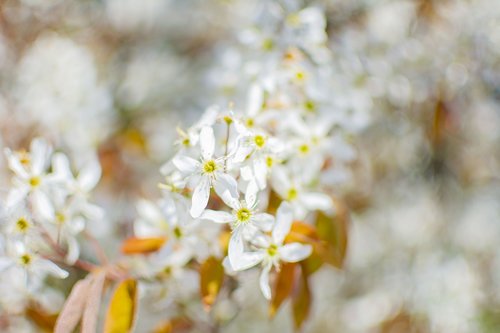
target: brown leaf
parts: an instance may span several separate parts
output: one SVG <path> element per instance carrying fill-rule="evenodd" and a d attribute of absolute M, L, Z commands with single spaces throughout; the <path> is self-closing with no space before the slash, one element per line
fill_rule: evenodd
<path fill-rule="evenodd" d="M 200 289 L 202 300 L 206 310 L 208 311 L 215 301 L 220 290 L 224 279 L 224 269 L 220 260 L 214 257 L 209 257 L 200 267 L 199 274 L 200 272 Z"/>
<path fill-rule="evenodd" d="M 187 318 L 179 317 L 180 318 L 175 318 L 162 322 L 158 325 L 154 329 L 153 333 L 177 333 L 186 332 L 190 330 L 193 326 L 193 323 L 189 320 Z"/>
<path fill-rule="evenodd" d="M 308 280 L 308 276 L 304 270 L 301 270 L 298 286 L 293 296 L 292 301 L 292 309 L 295 329 L 299 329 L 310 314 L 310 310 L 312 298 Z"/>
<path fill-rule="evenodd" d="M 320 250 L 320 254 L 324 257 L 326 262 L 338 268 L 342 268 L 346 255 L 348 240 L 348 229 L 349 217 L 347 209 L 344 205 L 337 200 L 334 200 L 336 207 L 336 213 L 334 217 L 328 216 L 321 212 L 318 212 L 316 223 L 317 233 L 326 246 L 326 248 Z"/>
<path fill-rule="evenodd" d="M 44 332 L 53 332 L 58 315 L 56 314 L 50 314 L 45 312 L 44 310 L 37 306 L 30 306 L 26 308 L 25 313 L 28 318 L 35 323 L 40 330 Z"/>
<path fill-rule="evenodd" d="M 124 333 L 129 332 L 132 330 L 135 320 L 135 316 L 137 308 L 137 280 L 129 279 L 121 282 L 116 288 L 111 299 L 105 319 L 104 329 L 103 333 Z"/>
<path fill-rule="evenodd" d="M 81 333 L 92 333 L 96 332 L 97 323 L 103 290 L 104 285 L 106 278 L 106 273 L 104 270 L 100 270 L 94 273 L 93 273 L 88 291 L 87 298 L 83 314 L 82 322 L 82 326 Z"/>
<path fill-rule="evenodd" d="M 282 304 L 292 293 L 295 281 L 295 274 L 297 263 L 282 263 L 280 270 L 277 274 L 272 294 L 272 298 L 269 307 L 269 314 L 271 318 L 276 314 Z"/>
<path fill-rule="evenodd" d="M 75 284 L 69 295 L 67 300 L 64 305 L 62 310 L 57 319 L 55 324 L 54 333 L 66 333 L 71 332 L 74 330 L 81 318 L 84 310 L 84 306 L 87 300 L 88 295 L 88 291 L 90 287 L 90 277 L 88 277 L 79 281 Z"/>
<path fill-rule="evenodd" d="M 164 237 L 160 237 L 140 238 L 132 237 L 123 241 L 121 249 L 121 252 L 128 255 L 133 254 L 145 254 L 157 251 L 163 246 L 167 239 Z"/>

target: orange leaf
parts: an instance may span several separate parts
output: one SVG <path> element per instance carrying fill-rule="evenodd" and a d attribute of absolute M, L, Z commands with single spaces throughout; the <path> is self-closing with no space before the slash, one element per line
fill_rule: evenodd
<path fill-rule="evenodd" d="M 121 249 L 121 252 L 125 254 L 144 254 L 154 252 L 158 250 L 163 246 L 166 241 L 166 237 L 162 237 L 140 238 L 132 237 L 123 241 Z"/>
<path fill-rule="evenodd" d="M 200 289 L 202 300 L 204 304 L 206 310 L 208 311 L 215 301 L 220 290 L 224 279 L 224 269 L 220 260 L 214 257 L 209 257 L 200 267 L 199 273 L 200 275 Z"/>
<path fill-rule="evenodd" d="M 129 279 L 121 282 L 116 288 L 110 302 L 105 320 L 104 329 L 103 333 L 122 333 L 131 332 L 134 324 L 135 318 L 137 299 L 137 280 Z"/>
<path fill-rule="evenodd" d="M 306 272 L 302 270 L 300 276 L 300 280 L 297 289 L 293 296 L 292 301 L 292 309 L 295 328 L 298 330 L 309 316 L 311 304 L 311 293 Z"/>
<path fill-rule="evenodd" d="M 175 318 L 162 322 L 157 326 L 155 328 L 153 332 L 154 333 L 171 333 L 176 332 L 174 333 L 186 332 L 190 330 L 193 326 L 193 323 L 189 320 L 187 318 L 179 317 L 180 318 Z"/>
<path fill-rule="evenodd" d="M 273 293 L 269 308 L 269 314 L 271 318 L 275 315 L 286 298 L 290 296 L 293 289 L 294 284 L 295 280 L 295 269 L 297 265 L 296 263 L 282 263 L 280 270 L 277 275 L 275 280 Z"/>

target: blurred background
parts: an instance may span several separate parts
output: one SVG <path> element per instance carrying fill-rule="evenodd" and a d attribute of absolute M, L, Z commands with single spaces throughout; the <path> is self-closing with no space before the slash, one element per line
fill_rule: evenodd
<path fill-rule="evenodd" d="M 331 91 L 358 111 L 359 130 L 352 139 L 358 156 L 351 166 L 350 179 L 337 189 L 350 210 L 350 229 L 347 261 L 343 270 L 325 268 L 314 277 L 314 303 L 312 316 L 304 328 L 305 332 L 500 332 L 500 2 L 496 0 L 320 0 L 316 1 L 293 1 L 300 8 L 316 6 L 324 11 L 334 71 Z M 242 54 L 253 52 L 246 38 L 249 30 L 260 27 L 252 15 L 257 2 L 241 0 L 2 0 L 0 14 L 0 116 L 1 146 L 17 148 L 26 147 L 33 137 L 44 136 L 81 163 L 97 150 L 104 172 L 97 193 L 98 202 L 107 208 L 109 223 L 98 223 L 93 229 L 98 238 L 127 236 L 136 214 L 133 203 L 140 197 L 157 197 L 160 165 L 173 154 L 177 125 L 186 127 L 193 123 L 209 105 L 243 104 L 246 97 L 241 85 L 242 69 L 249 69 Z M 282 311 L 270 323 L 264 301 L 257 292 L 246 300 L 245 309 L 223 332 L 292 332 L 288 311 Z M 138 324 L 138 332 L 147 331 L 147 313 Z M 216 311 L 230 311 L 221 303 Z M 117 244 L 106 243 L 111 252 Z"/>

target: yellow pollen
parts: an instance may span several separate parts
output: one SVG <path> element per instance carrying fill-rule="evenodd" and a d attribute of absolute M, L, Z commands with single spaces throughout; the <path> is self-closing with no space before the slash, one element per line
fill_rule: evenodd
<path fill-rule="evenodd" d="M 19 259 L 22 265 L 26 266 L 30 264 L 32 259 L 30 255 L 26 254 L 22 254 L 24 255 L 21 255 Z"/>
<path fill-rule="evenodd" d="M 287 195 L 287 200 L 292 201 L 296 199 L 298 194 L 298 192 L 296 188 L 293 187 L 289 189 Z"/>
<path fill-rule="evenodd" d="M 272 157 L 271 156 L 267 156 L 266 159 L 266 164 L 268 168 L 271 168 L 273 165 L 274 161 Z"/>
<path fill-rule="evenodd" d="M 25 151 L 20 151 L 19 154 L 19 160 L 21 164 L 25 165 L 29 165 L 30 163 L 30 158 L 29 154 Z"/>
<path fill-rule="evenodd" d="M 268 254 L 268 255 L 272 257 L 277 255 L 278 253 L 278 247 L 274 244 L 273 244 L 269 246 L 267 250 Z"/>
<path fill-rule="evenodd" d="M 314 102 L 311 100 L 307 100 L 304 104 L 304 108 L 309 112 L 314 112 L 316 110 L 316 106 Z"/>
<path fill-rule="evenodd" d="M 257 135 L 254 137 L 254 141 L 256 145 L 258 148 L 262 148 L 265 144 L 265 138 L 261 135 Z"/>
<path fill-rule="evenodd" d="M 303 144 L 299 146 L 299 149 L 300 153 L 305 154 L 307 154 L 308 153 L 310 148 L 309 147 L 307 144 Z"/>
<path fill-rule="evenodd" d="M 250 210 L 246 208 L 240 208 L 236 213 L 237 220 L 240 222 L 247 222 L 250 220 L 251 216 L 252 215 Z"/>
<path fill-rule="evenodd" d="M 233 119 L 229 116 L 224 116 L 224 118 L 223 118 L 226 123 L 226 124 L 230 125 L 233 121 Z"/>
<path fill-rule="evenodd" d="M 31 186 L 32 187 L 34 188 L 40 185 L 41 180 L 40 177 L 35 176 L 30 178 L 29 183 Z"/>
<path fill-rule="evenodd" d="M 55 215 L 56 219 L 56 221 L 58 224 L 62 224 L 66 221 L 66 217 L 63 213 L 59 212 L 58 211 Z"/>
<path fill-rule="evenodd" d="M 271 38 L 267 38 L 263 40 L 262 45 L 262 49 L 266 51 L 269 51 L 273 49 L 274 45 L 274 43 L 272 39 Z"/>
<path fill-rule="evenodd" d="M 182 236 L 182 230 L 178 227 L 176 226 L 173 230 L 174 236 L 178 239 L 180 239 Z"/>
<path fill-rule="evenodd" d="M 210 161 L 206 161 L 203 165 L 203 172 L 206 173 L 213 173 L 217 168 L 217 166 L 214 160 L 208 160 Z"/>
<path fill-rule="evenodd" d="M 246 125 L 251 128 L 252 127 L 254 126 L 254 120 L 252 118 L 248 118 L 246 121 Z"/>
<path fill-rule="evenodd" d="M 29 224 L 27 220 L 23 217 L 22 217 L 18 219 L 16 223 L 16 226 L 19 231 L 24 232 L 29 228 Z"/>
<path fill-rule="evenodd" d="M 189 138 L 185 138 L 182 140 L 182 144 L 185 146 L 190 146 L 190 140 Z"/>
<path fill-rule="evenodd" d="M 306 75 L 303 71 L 297 71 L 295 74 L 295 78 L 299 81 L 303 81 L 305 79 Z"/>

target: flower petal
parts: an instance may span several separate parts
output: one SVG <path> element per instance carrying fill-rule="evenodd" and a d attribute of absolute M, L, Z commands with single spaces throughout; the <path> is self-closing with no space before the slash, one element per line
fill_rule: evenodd
<path fill-rule="evenodd" d="M 312 252 L 312 248 L 311 245 L 306 245 L 298 243 L 289 243 L 279 248 L 278 251 L 282 260 L 288 262 L 297 262 L 309 257 Z"/>
<path fill-rule="evenodd" d="M 176 168 L 184 174 L 194 174 L 199 166 L 199 162 L 192 158 L 187 156 L 182 155 L 178 155 L 173 158 L 172 162 Z"/>
<path fill-rule="evenodd" d="M 215 139 L 214 132 L 212 128 L 213 127 L 211 127 L 206 126 L 201 129 L 200 136 L 200 142 L 201 154 L 204 160 L 210 160 L 212 157 L 214 153 L 215 145 Z"/>
<path fill-rule="evenodd" d="M 236 271 L 240 271 L 248 269 L 255 266 L 260 263 L 264 259 L 265 253 L 260 251 L 258 252 L 244 252 L 238 255 L 238 256 L 237 260 L 233 261 L 229 260 L 231 267 Z"/>
<path fill-rule="evenodd" d="M 293 221 L 293 211 L 291 206 L 287 201 L 283 201 L 278 209 L 276 217 L 276 223 L 272 232 L 272 236 L 273 240 L 276 244 L 282 244 L 285 237 L 289 232 Z"/>
<path fill-rule="evenodd" d="M 226 204 L 234 209 L 238 205 L 235 201 L 239 198 L 238 187 L 236 180 L 230 175 L 225 173 L 219 172 L 216 177 L 216 180 L 214 185 L 214 189 L 217 194 Z"/>
<path fill-rule="evenodd" d="M 255 204 L 257 200 L 258 189 L 259 190 L 256 182 L 252 180 L 253 181 L 250 181 L 247 187 L 245 194 L 245 200 L 248 207 L 254 207 Z"/>
<path fill-rule="evenodd" d="M 88 162 L 86 163 L 80 171 L 77 178 L 78 183 L 80 186 L 80 188 L 87 192 L 91 190 L 96 186 L 98 182 L 101 177 L 101 167 L 97 158 L 93 158 Z"/>
<path fill-rule="evenodd" d="M 269 283 L 269 273 L 271 269 L 271 265 L 266 265 L 263 269 L 260 276 L 259 281 L 260 287 L 263 294 L 266 299 L 270 300 L 271 298 L 271 289 Z"/>
<path fill-rule="evenodd" d="M 199 217 L 207 206 L 209 200 L 210 192 L 210 183 L 208 177 L 202 177 L 199 183 L 194 190 L 192 197 L 192 205 L 190 211 L 191 216 L 195 218 Z"/>
<path fill-rule="evenodd" d="M 201 214 L 200 218 L 202 219 L 206 219 L 212 221 L 216 223 L 228 223 L 234 220 L 235 219 L 233 215 L 227 212 L 223 211 L 218 211 L 207 209 Z"/>
<path fill-rule="evenodd" d="M 311 210 L 319 210 L 328 211 L 333 207 L 333 203 L 331 198 L 327 195 L 322 193 L 317 193 L 309 192 L 300 194 L 299 200 L 303 203 L 305 207 Z"/>
<path fill-rule="evenodd" d="M 271 231 L 273 225 L 275 221 L 274 217 L 272 215 L 265 213 L 257 213 L 253 218 L 254 223 L 262 230 L 265 231 Z"/>
<path fill-rule="evenodd" d="M 39 175 L 45 170 L 48 154 L 49 156 L 51 150 L 49 146 L 45 140 L 40 138 L 37 138 L 32 141 L 30 148 L 31 161 L 32 171 L 34 175 Z"/>

